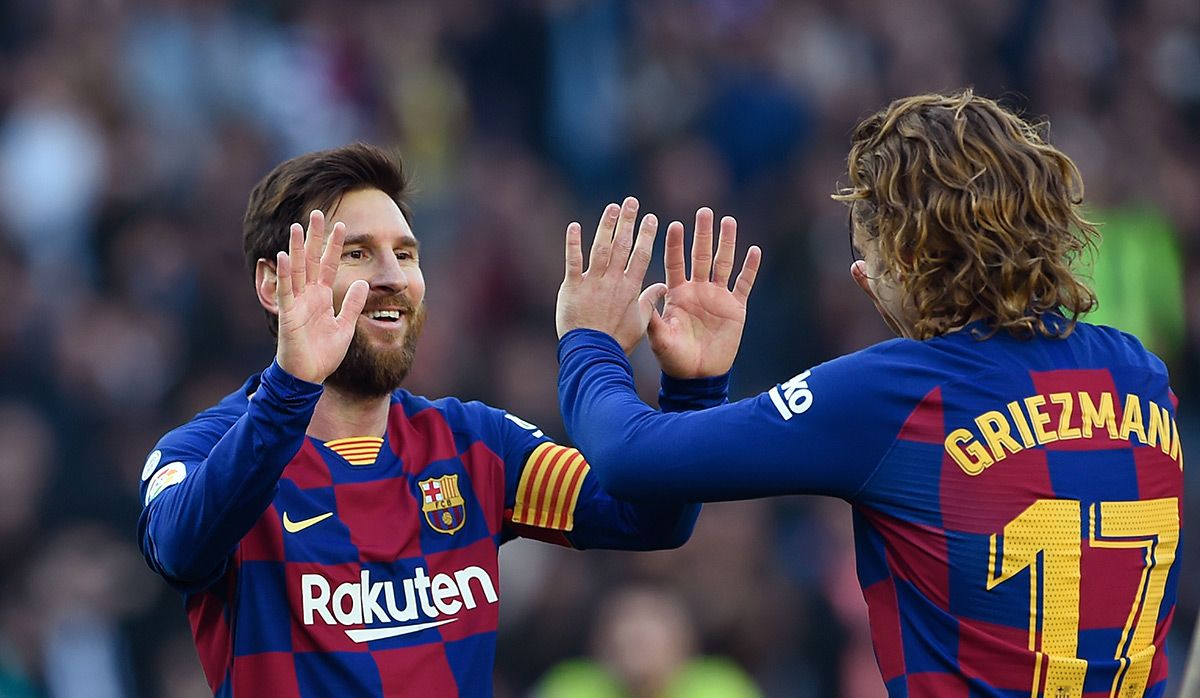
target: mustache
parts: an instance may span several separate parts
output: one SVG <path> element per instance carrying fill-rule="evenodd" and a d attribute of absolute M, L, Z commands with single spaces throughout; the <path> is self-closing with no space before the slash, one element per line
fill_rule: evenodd
<path fill-rule="evenodd" d="M 383 309 L 397 309 L 407 315 L 412 315 L 416 313 L 418 307 L 413 304 L 406 296 L 397 294 L 382 294 L 374 296 L 369 296 L 362 312 L 370 312 Z"/>

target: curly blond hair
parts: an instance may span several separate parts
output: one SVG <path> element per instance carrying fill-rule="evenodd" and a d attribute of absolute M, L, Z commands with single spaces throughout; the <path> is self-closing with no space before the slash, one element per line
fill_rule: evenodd
<path fill-rule="evenodd" d="M 914 330 L 917 340 L 939 336 L 982 315 L 993 333 L 1002 329 L 1018 336 L 1068 336 L 1079 316 L 1095 308 L 1096 296 L 1071 270 L 1083 251 L 1095 252 L 1100 237 L 1096 227 L 1079 214 L 1084 189 L 1080 173 L 1070 158 L 1043 139 L 1044 124 L 1030 124 L 993 101 L 966 90 L 953 95 L 927 94 L 897 100 L 856 126 L 848 159 L 850 185 L 832 197 L 851 205 L 851 224 L 869 241 L 876 242 L 885 273 L 896 279 L 917 312 Z M 1068 318 L 1066 324 L 1056 319 L 1060 312 Z"/>

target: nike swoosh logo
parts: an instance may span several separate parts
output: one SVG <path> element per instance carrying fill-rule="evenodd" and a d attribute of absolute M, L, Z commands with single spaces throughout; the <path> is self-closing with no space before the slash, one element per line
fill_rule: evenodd
<path fill-rule="evenodd" d="M 386 628 L 353 629 L 344 631 L 353 642 L 360 643 L 410 634 L 456 621 L 458 617 L 444 620 L 419 624 Z"/>
<path fill-rule="evenodd" d="M 289 533 L 297 533 L 328 518 L 332 516 L 334 512 L 328 512 L 306 519 L 294 522 L 290 520 L 286 511 L 283 516 L 283 527 Z"/>

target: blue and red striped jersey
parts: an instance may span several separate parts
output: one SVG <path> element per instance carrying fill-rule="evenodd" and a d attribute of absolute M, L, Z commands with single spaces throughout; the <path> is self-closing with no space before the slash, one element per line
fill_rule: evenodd
<path fill-rule="evenodd" d="M 210 686 L 218 696 L 491 696 L 499 600 L 497 557 L 500 544 L 519 535 L 580 548 L 653 549 L 681 545 L 689 536 L 699 508 L 691 505 L 632 504 L 612 498 L 600 488 L 579 451 L 554 444 L 538 428 L 487 404 L 452 399 L 429 400 L 401 390 L 393 394 L 385 434 L 321 442 L 304 434 L 322 388 L 290 377 L 275 364 L 216 405 L 160 439 L 141 476 L 144 507 L 138 526 L 141 544 L 149 564 L 182 592 L 195 641 Z M 697 383 L 694 398 L 711 405 L 711 388 Z"/>
<path fill-rule="evenodd" d="M 688 414 L 655 414 L 635 397 L 626 357 L 608 336 L 580 329 L 560 342 L 560 397 L 568 431 L 611 493 L 633 497 L 642 492 L 667 493 L 684 501 L 711 501 L 796 493 L 820 493 L 845 498 L 853 506 L 858 574 L 868 607 L 876 656 L 889 695 L 958 698 L 1162 696 L 1167 679 L 1166 636 L 1176 604 L 1181 517 L 1183 454 L 1166 367 L 1133 337 L 1109 328 L 1080 323 L 1066 339 L 988 335 L 982 323 L 929 341 L 897 339 L 821 364 L 753 398 Z"/>

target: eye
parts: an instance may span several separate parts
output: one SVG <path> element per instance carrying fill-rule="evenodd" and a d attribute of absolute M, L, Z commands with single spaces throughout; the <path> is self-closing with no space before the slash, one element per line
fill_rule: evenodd
<path fill-rule="evenodd" d="M 412 251 L 405 250 L 401 250 L 396 252 L 396 258 L 401 261 L 414 260 L 415 256 Z"/>
<path fill-rule="evenodd" d="M 343 256 L 344 258 L 356 260 L 364 259 L 365 255 L 364 251 L 360 249 L 354 249 L 343 252 Z"/>

